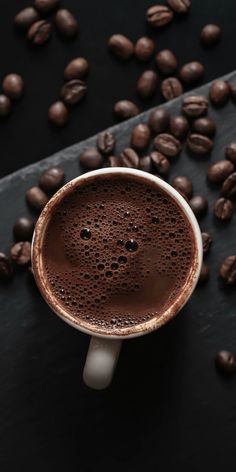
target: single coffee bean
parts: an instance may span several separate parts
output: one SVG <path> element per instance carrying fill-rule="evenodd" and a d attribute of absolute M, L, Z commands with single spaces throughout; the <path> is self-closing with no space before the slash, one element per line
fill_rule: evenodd
<path fill-rule="evenodd" d="M 170 119 L 169 113 L 163 108 L 157 108 L 151 112 L 149 117 L 148 124 L 151 129 L 153 133 L 158 134 L 164 132 L 168 127 Z"/>
<path fill-rule="evenodd" d="M 13 231 L 14 239 L 17 241 L 31 241 L 33 234 L 35 225 L 34 221 L 30 218 L 26 217 L 21 217 L 16 220 L 16 221 L 13 227 Z"/>
<path fill-rule="evenodd" d="M 215 363 L 217 368 L 220 372 L 222 374 L 227 375 L 231 375 L 235 373 L 236 371 L 236 360 L 235 356 L 232 353 L 228 351 L 223 350 L 219 352 L 218 353 L 215 359 Z"/>
<path fill-rule="evenodd" d="M 199 117 L 207 113 L 208 109 L 209 102 L 208 101 L 205 97 L 201 96 L 189 96 L 185 97 L 182 103 L 182 110 L 184 114 L 191 118 L 198 117 Z"/>
<path fill-rule="evenodd" d="M 203 232 L 202 234 L 201 232 L 203 248 L 203 253 L 204 255 L 208 253 L 209 251 L 213 240 L 211 235 L 209 233 L 205 232 Z"/>
<path fill-rule="evenodd" d="M 173 77 L 170 77 L 162 81 L 161 88 L 162 93 L 163 97 L 167 100 L 171 100 L 183 94 L 183 88 L 181 83 L 177 78 Z"/>
<path fill-rule="evenodd" d="M 51 105 L 48 111 L 48 118 L 50 122 L 54 125 L 58 127 L 62 127 L 63 126 L 68 122 L 69 116 L 68 110 L 62 101 L 57 101 Z"/>
<path fill-rule="evenodd" d="M 59 167 L 51 167 L 43 172 L 40 176 L 39 181 L 39 187 L 44 191 L 49 194 L 55 192 L 64 184 L 65 180 L 65 173 L 63 169 Z"/>
<path fill-rule="evenodd" d="M 90 170 L 97 169 L 101 167 L 103 163 L 103 158 L 101 154 L 96 148 L 90 147 L 81 152 L 79 159 L 80 165 L 84 168 Z"/>
<path fill-rule="evenodd" d="M 78 33 L 79 27 L 78 29 L 78 24 L 77 20 L 74 16 L 69 10 L 65 9 L 61 9 L 59 10 L 58 10 L 55 16 L 55 24 L 59 32 L 63 37 L 67 39 L 71 39 L 75 37 Z"/>
<path fill-rule="evenodd" d="M 197 218 L 201 218 L 206 212 L 208 208 L 208 202 L 206 198 L 202 196 L 194 196 L 189 202 L 189 204 L 193 212 Z"/>
<path fill-rule="evenodd" d="M 4 117 L 8 115 L 10 112 L 12 107 L 10 99 L 5 95 L 1 94 L 0 97 L 0 117 Z"/>
<path fill-rule="evenodd" d="M 150 60 L 154 53 L 155 49 L 155 43 L 152 38 L 146 37 L 142 37 L 137 40 L 137 41 L 135 45 L 134 51 L 137 59 L 143 62 Z"/>
<path fill-rule="evenodd" d="M 167 2 L 174 12 L 182 14 L 182 13 L 186 13 L 189 11 L 191 4 L 191 0 L 167 0 Z"/>
<path fill-rule="evenodd" d="M 168 157 L 172 157 L 176 156 L 180 153 L 181 149 L 181 144 L 179 140 L 170 134 L 164 133 L 157 135 L 155 139 L 154 140 L 154 146 L 158 151 L 162 153 L 166 156 Z"/>
<path fill-rule="evenodd" d="M 179 74 L 181 81 L 182 81 L 187 84 L 191 84 L 202 78 L 204 74 L 204 66 L 200 63 L 196 61 L 194 61 L 184 65 L 180 70 Z"/>
<path fill-rule="evenodd" d="M 236 98 L 236 83 L 232 84 L 229 84 L 230 86 L 231 97 L 235 102 Z"/>
<path fill-rule="evenodd" d="M 22 266 L 28 265 L 31 261 L 31 243 L 27 241 L 23 241 L 17 243 L 11 248 L 10 253 L 11 258 L 17 265 Z"/>
<path fill-rule="evenodd" d="M 128 100 L 121 100 L 117 102 L 114 107 L 114 114 L 119 118 L 123 120 L 125 120 L 135 116 L 139 114 L 140 111 L 136 104 Z"/>
<path fill-rule="evenodd" d="M 120 167 L 122 166 L 120 158 L 117 156 L 109 156 L 108 159 L 108 163 L 109 167 Z"/>
<path fill-rule="evenodd" d="M 52 24 L 45 20 L 41 20 L 32 24 L 28 31 L 27 37 L 30 42 L 34 45 L 39 46 L 44 44 L 50 39 L 52 32 Z"/>
<path fill-rule="evenodd" d="M 137 154 L 134 150 L 130 148 L 125 148 L 120 155 L 121 161 L 121 162 L 124 167 L 133 168 L 137 169 L 139 166 L 139 158 Z"/>
<path fill-rule="evenodd" d="M 170 132 L 177 138 L 181 140 L 185 137 L 189 130 L 189 125 L 188 121 L 185 117 L 180 115 L 181 116 L 171 117 L 170 122 Z"/>
<path fill-rule="evenodd" d="M 143 72 L 138 80 L 137 85 L 137 91 L 140 97 L 143 98 L 150 98 L 155 93 L 157 86 L 158 80 L 158 76 L 155 72 L 151 70 L 148 70 Z"/>
<path fill-rule="evenodd" d="M 200 285 L 206 283 L 209 278 L 209 267 L 206 263 L 202 262 L 201 270 L 200 273 L 198 282 Z"/>
<path fill-rule="evenodd" d="M 47 13 L 59 6 L 60 0 L 35 0 L 34 3 L 35 8 L 41 13 Z"/>
<path fill-rule="evenodd" d="M 147 156 L 140 158 L 139 163 L 139 169 L 146 172 L 151 172 L 152 170 L 152 163 L 150 155 L 147 155 Z"/>
<path fill-rule="evenodd" d="M 64 79 L 67 80 L 81 79 L 88 74 L 89 69 L 89 65 L 87 60 L 81 56 L 70 61 L 66 67 L 64 71 Z"/>
<path fill-rule="evenodd" d="M 208 137 L 203 135 L 195 134 L 190 134 L 187 140 L 187 144 L 190 151 L 195 154 L 200 155 L 204 155 L 210 153 L 213 147 L 213 143 L 211 139 Z"/>
<path fill-rule="evenodd" d="M 134 46 L 132 42 L 125 36 L 121 34 L 114 34 L 109 38 L 108 43 L 108 47 L 111 52 L 117 57 L 121 59 L 126 60 L 130 59 L 134 52 Z"/>
<path fill-rule="evenodd" d="M 202 29 L 200 34 L 200 38 L 203 45 L 207 47 L 211 46 L 217 43 L 221 38 L 221 33 L 222 35 L 221 29 L 218 25 L 214 24 L 206 24 Z"/>
<path fill-rule="evenodd" d="M 228 199 L 224 198 L 220 198 L 215 202 L 214 209 L 214 215 L 220 220 L 224 221 L 229 220 L 232 218 L 234 209 L 232 202 Z"/>
<path fill-rule="evenodd" d="M 236 284 L 236 255 L 231 255 L 233 256 L 228 256 L 223 262 L 220 268 L 220 276 L 227 284 L 232 285 Z"/>
<path fill-rule="evenodd" d="M 221 160 L 217 162 L 212 164 L 208 167 L 207 174 L 207 176 L 209 181 L 216 184 L 221 183 L 234 171 L 234 166 L 232 162 L 227 160 Z"/>
<path fill-rule="evenodd" d="M 190 199 L 192 195 L 193 191 L 193 187 L 192 183 L 187 176 L 177 176 L 172 180 L 171 184 L 176 190 L 182 192 L 180 193 L 185 194 L 188 199 Z"/>
<path fill-rule="evenodd" d="M 173 11 L 169 8 L 167 6 L 161 5 L 155 5 L 148 8 L 148 9 L 146 13 L 146 19 L 148 24 L 153 27 L 157 28 L 162 27 L 166 25 L 172 21 L 174 17 Z"/>
<path fill-rule="evenodd" d="M 49 199 L 45 192 L 40 188 L 36 186 L 35 186 L 31 188 L 26 192 L 26 200 L 29 206 L 34 210 L 41 212 L 47 203 Z"/>
<path fill-rule="evenodd" d="M 211 86 L 209 92 L 209 97 L 211 101 L 211 103 L 215 106 L 223 106 L 229 100 L 230 96 L 230 87 L 229 85 L 226 81 L 219 79 L 215 81 L 214 81 Z"/>
<path fill-rule="evenodd" d="M 12 264 L 10 260 L 5 254 L 0 252 L 0 280 L 9 280 L 13 275 L 13 268 Z"/>
<path fill-rule="evenodd" d="M 210 137 L 214 136 L 214 135 L 216 131 L 216 125 L 212 118 L 208 116 L 204 117 L 201 117 L 193 121 L 192 125 L 192 129 L 198 134 L 206 135 L 206 136 Z"/>
<path fill-rule="evenodd" d="M 136 125 L 132 132 L 131 139 L 131 146 L 139 150 L 145 149 L 148 145 L 150 141 L 151 136 L 151 132 L 149 126 L 143 123 L 139 123 L 141 124 Z"/>
<path fill-rule="evenodd" d="M 236 172 L 233 173 L 227 177 L 222 186 L 222 190 L 221 192 L 223 196 L 229 199 L 234 200 L 236 199 Z"/>
<path fill-rule="evenodd" d="M 170 164 L 168 160 L 164 155 L 157 151 L 154 151 L 150 153 L 151 162 L 153 167 L 159 176 L 167 177 L 169 173 L 170 169 Z"/>
<path fill-rule="evenodd" d="M 64 103 L 69 106 L 75 105 L 83 99 L 87 92 L 87 87 L 84 81 L 78 79 L 74 79 L 64 84 L 64 85 L 61 90 L 60 96 Z"/>
<path fill-rule="evenodd" d="M 17 74 L 13 73 L 12 73 L 8 75 L 3 79 L 2 87 L 4 94 L 11 99 L 15 100 L 21 98 L 23 94 L 24 86 L 24 82 L 21 76 Z"/>
<path fill-rule="evenodd" d="M 114 151 L 116 140 L 115 141 L 115 136 L 111 133 L 107 131 L 98 133 L 97 142 L 96 142 L 98 150 L 104 155 L 108 155 L 110 154 Z"/>
<path fill-rule="evenodd" d="M 176 71 L 177 67 L 177 59 L 176 57 L 171 50 L 167 49 L 165 49 L 161 51 L 156 55 L 155 60 L 157 66 L 160 72 L 164 75 L 170 75 L 172 74 Z"/>
<path fill-rule="evenodd" d="M 228 159 L 235 164 L 236 164 L 236 142 L 232 142 L 226 147 L 225 151 L 225 155 L 226 159 Z"/>
<path fill-rule="evenodd" d="M 28 29 L 32 24 L 40 19 L 40 17 L 38 11 L 33 7 L 27 7 L 19 12 L 15 17 L 14 19 L 14 23 L 16 27 L 22 30 L 28 30 Z"/>

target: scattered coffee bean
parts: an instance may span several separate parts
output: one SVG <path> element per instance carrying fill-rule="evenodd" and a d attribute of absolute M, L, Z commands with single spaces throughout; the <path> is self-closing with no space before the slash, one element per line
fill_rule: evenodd
<path fill-rule="evenodd" d="M 209 103 L 207 99 L 205 97 L 201 96 L 188 96 L 184 98 L 182 105 L 182 110 L 186 116 L 193 118 L 198 117 L 199 117 L 207 113 L 208 109 L 208 105 Z"/>
<path fill-rule="evenodd" d="M 172 53 L 172 51 L 168 49 L 165 49 L 161 51 L 156 55 L 155 60 L 157 66 L 160 72 L 164 75 L 170 75 L 174 73 L 176 71 L 177 67 L 177 60 L 176 56 Z"/>
<path fill-rule="evenodd" d="M 208 208 L 208 202 L 206 198 L 202 196 L 194 196 L 189 202 L 189 204 L 193 212 L 197 218 L 201 218 L 206 212 Z"/>
<path fill-rule="evenodd" d="M 174 12 L 179 13 L 179 14 L 186 13 L 189 11 L 191 4 L 191 0 L 167 0 L 167 2 Z"/>
<path fill-rule="evenodd" d="M 64 76 L 65 80 L 69 80 L 80 79 L 84 78 L 88 73 L 89 69 L 89 65 L 87 60 L 81 56 L 70 61 L 66 67 L 64 71 Z"/>
<path fill-rule="evenodd" d="M 11 248 L 10 253 L 11 258 L 16 264 L 20 266 L 24 266 L 29 264 L 31 260 L 31 243 L 27 241 L 23 241 L 17 243 Z"/>
<path fill-rule="evenodd" d="M 45 192 L 40 188 L 36 186 L 35 186 L 31 188 L 26 192 L 26 200 L 31 209 L 38 211 L 36 212 L 41 212 L 47 203 L 49 199 Z"/>
<path fill-rule="evenodd" d="M 125 120 L 135 116 L 139 114 L 140 111 L 136 104 L 128 100 L 121 100 L 117 102 L 114 107 L 114 114 L 119 118 L 123 120 Z"/>
<path fill-rule="evenodd" d="M 60 0 L 35 0 L 34 3 L 35 8 L 40 12 L 43 13 L 47 13 L 59 6 Z"/>
<path fill-rule="evenodd" d="M 31 241 L 33 234 L 35 225 L 34 221 L 30 218 L 26 217 L 21 217 L 16 220 L 16 221 L 13 227 L 13 231 L 14 239 L 17 241 Z"/>
<path fill-rule="evenodd" d="M 9 280 L 13 275 L 13 267 L 11 262 L 9 258 L 4 254 L 0 252 L 0 280 Z"/>
<path fill-rule="evenodd" d="M 139 163 L 139 169 L 146 172 L 151 172 L 152 170 L 152 163 L 151 158 L 148 154 L 147 156 L 140 158 Z"/>
<path fill-rule="evenodd" d="M 63 169 L 59 167 L 53 167 L 46 170 L 40 175 L 39 182 L 39 187 L 44 191 L 47 193 L 53 193 L 57 191 L 64 184 L 65 180 L 65 173 Z"/>
<path fill-rule="evenodd" d="M 74 79 L 64 84 L 64 85 L 61 90 L 60 94 L 61 98 L 66 105 L 71 106 L 76 104 L 82 100 L 86 94 L 87 90 L 87 87 L 84 81 L 78 79 Z"/>
<path fill-rule="evenodd" d="M 173 77 L 170 77 L 162 81 L 161 88 L 162 93 L 163 97 L 167 100 L 171 100 L 183 94 L 183 88 L 181 83 L 177 78 Z"/>
<path fill-rule="evenodd" d="M 214 81 L 211 86 L 209 92 L 209 97 L 211 101 L 211 103 L 215 106 L 223 106 L 229 100 L 230 96 L 230 87 L 229 85 L 226 81 L 219 79 L 215 81 Z"/>
<path fill-rule="evenodd" d="M 181 140 L 185 137 L 189 130 L 189 125 L 188 121 L 185 117 L 180 115 L 181 116 L 171 117 L 170 122 L 170 132 L 177 138 Z"/>
<path fill-rule="evenodd" d="M 54 125 L 58 127 L 62 127 L 63 126 L 68 122 L 69 116 L 68 110 L 62 101 L 57 101 L 51 105 L 48 111 L 48 118 L 50 122 Z"/>
<path fill-rule="evenodd" d="M 162 153 L 166 156 L 168 157 L 172 157 L 176 156 L 180 153 L 181 149 L 181 144 L 179 140 L 170 134 L 164 133 L 157 135 L 155 139 L 154 140 L 154 146 L 158 151 Z"/>
<path fill-rule="evenodd" d="M 234 208 L 232 202 L 228 199 L 224 198 L 220 198 L 215 202 L 214 209 L 214 214 L 218 219 L 223 221 L 230 220 L 232 217 Z"/>
<path fill-rule="evenodd" d="M 198 282 L 200 285 L 203 284 L 208 281 L 209 277 L 209 268 L 207 264 L 203 262 L 202 263 L 201 269 Z"/>
<path fill-rule="evenodd" d="M 215 359 L 215 363 L 217 368 L 220 372 L 221 374 L 226 375 L 231 375 L 235 373 L 236 371 L 236 358 L 231 352 L 223 350 L 219 352 L 218 353 Z"/>
<path fill-rule="evenodd" d="M 225 151 L 225 155 L 226 159 L 228 159 L 236 165 L 236 142 L 232 142 L 226 147 Z"/>
<path fill-rule="evenodd" d="M 74 16 L 69 10 L 65 9 L 62 9 L 58 10 L 55 16 L 55 23 L 57 28 L 59 32 L 63 37 L 67 39 L 71 39 L 75 37 L 78 33 L 79 27 L 78 29 L 78 24 L 77 20 Z"/>
<path fill-rule="evenodd" d="M 98 135 L 96 144 L 98 149 L 103 155 L 107 155 L 111 154 L 114 150 L 116 141 L 114 135 L 108 131 L 105 131 L 98 134 Z"/>
<path fill-rule="evenodd" d="M 209 251 L 213 240 L 211 235 L 209 233 L 205 232 L 201 233 L 202 237 L 203 251 L 203 253 L 204 255 L 208 253 Z"/>
<path fill-rule="evenodd" d="M 131 146 L 135 148 L 135 149 L 142 150 L 146 148 L 150 142 L 151 134 L 150 128 L 146 124 L 142 123 L 136 125 L 132 132 L 131 139 Z"/>
<path fill-rule="evenodd" d="M 158 80 L 158 76 L 155 72 L 151 70 L 148 70 L 143 72 L 138 80 L 137 85 L 137 91 L 140 97 L 143 98 L 150 98 L 155 93 L 157 86 Z"/>
<path fill-rule="evenodd" d="M 2 87 L 4 94 L 11 99 L 15 100 L 21 98 L 23 94 L 24 87 L 24 83 L 22 78 L 19 74 L 12 73 L 8 75 L 3 79 Z"/>
<path fill-rule="evenodd" d="M 236 172 L 233 173 L 227 177 L 223 184 L 222 188 L 222 192 L 221 192 L 223 196 L 229 199 L 234 200 L 236 199 Z"/>
<path fill-rule="evenodd" d="M 135 49 L 134 50 L 136 58 L 141 61 L 146 61 L 150 60 L 154 53 L 155 49 L 155 43 L 152 38 L 146 37 L 142 37 L 137 40 L 137 41 L 135 45 Z"/>
<path fill-rule="evenodd" d="M 116 156 L 109 156 L 108 159 L 108 163 L 109 167 L 120 167 L 122 166 L 120 158 Z"/>
<path fill-rule="evenodd" d="M 181 81 L 182 81 L 187 84 L 191 84 L 202 78 L 204 74 L 204 66 L 200 63 L 196 61 L 194 61 L 184 65 L 180 70 L 179 74 Z"/>
<path fill-rule="evenodd" d="M 0 117 L 4 117 L 8 115 L 10 112 L 12 107 L 10 99 L 5 95 L 1 94 L 0 97 Z"/>
<path fill-rule="evenodd" d="M 171 184 L 176 190 L 181 192 L 181 194 L 185 194 L 188 199 L 190 199 L 192 195 L 193 190 L 193 186 L 191 181 L 190 181 L 188 177 L 184 176 L 177 176 L 172 180 Z"/>
<path fill-rule="evenodd" d="M 234 171 L 234 166 L 232 162 L 227 160 L 220 160 L 215 163 L 211 164 L 208 168 L 207 175 L 209 181 L 216 184 L 221 183 Z"/>
<path fill-rule="evenodd" d="M 149 117 L 148 124 L 151 129 L 153 133 L 158 134 L 164 132 L 168 127 L 170 119 L 169 113 L 163 108 L 157 108 L 151 112 Z"/>
<path fill-rule="evenodd" d="M 26 8 L 22 10 L 16 15 L 14 19 L 14 23 L 16 27 L 22 30 L 28 30 L 28 29 L 34 22 L 38 21 L 40 17 L 38 12 L 37 11 L 34 7 L 26 7 Z"/>
<path fill-rule="evenodd" d="M 212 24 L 208 24 L 203 27 L 201 32 L 200 35 L 201 43 L 202 41 L 203 45 L 208 47 L 213 45 L 217 43 L 220 40 L 221 36 L 221 29 L 218 25 Z"/>
<path fill-rule="evenodd" d="M 103 158 L 101 154 L 96 148 L 90 147 L 81 152 L 79 159 L 80 165 L 84 168 L 90 170 L 97 169 L 102 166 L 103 162 Z"/>
<path fill-rule="evenodd" d="M 134 52 L 134 46 L 132 42 L 125 36 L 121 34 L 114 34 L 109 38 L 108 43 L 108 47 L 111 52 L 117 57 L 121 59 L 126 60 L 130 59 Z"/>
<path fill-rule="evenodd" d="M 34 45 L 39 46 L 44 44 L 50 39 L 52 32 L 52 27 L 51 23 L 45 20 L 41 20 L 32 24 L 28 31 L 27 37 L 30 42 Z"/>
<path fill-rule="evenodd" d="M 214 136 L 214 135 L 216 131 L 216 125 L 212 118 L 208 116 L 206 117 L 201 117 L 193 121 L 192 125 L 192 129 L 198 134 L 206 135 L 206 136 L 210 137 Z"/>
<path fill-rule="evenodd" d="M 161 5 L 154 5 L 147 9 L 146 15 L 147 23 L 151 26 L 157 28 L 162 27 L 166 25 L 172 21 L 174 17 L 173 11 L 169 8 L 167 6 Z"/>
<path fill-rule="evenodd" d="M 232 84 L 229 84 L 230 86 L 231 97 L 235 102 L 236 98 L 236 83 Z"/>
<path fill-rule="evenodd" d="M 159 176 L 167 177 L 169 173 L 170 169 L 170 164 L 168 160 L 164 155 L 157 151 L 154 151 L 150 153 L 151 162 L 153 167 Z"/>
<path fill-rule="evenodd" d="M 190 151 L 195 154 L 198 155 L 205 155 L 210 153 L 213 147 L 213 143 L 212 140 L 208 137 L 203 135 L 197 134 L 190 134 L 187 140 L 187 144 Z"/>
<path fill-rule="evenodd" d="M 236 284 L 236 255 L 231 255 L 233 256 L 228 256 L 223 262 L 220 268 L 220 276 L 227 284 L 232 285 Z"/>
<path fill-rule="evenodd" d="M 137 154 L 134 150 L 130 148 L 125 148 L 120 155 L 122 166 L 130 168 L 135 168 L 136 170 L 139 166 L 139 158 Z"/>

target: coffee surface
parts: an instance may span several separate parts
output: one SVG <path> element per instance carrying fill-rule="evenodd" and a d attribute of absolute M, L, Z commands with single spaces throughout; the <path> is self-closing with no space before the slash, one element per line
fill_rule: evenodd
<path fill-rule="evenodd" d="M 141 179 L 132 180 L 126 176 L 107 177 L 101 176 L 96 181 L 79 186 L 69 191 L 54 209 L 46 229 L 42 251 L 42 261 L 47 280 L 47 285 L 57 301 L 73 318 L 83 320 L 100 330 L 121 330 L 149 320 L 154 317 L 162 315 L 178 297 L 186 284 L 190 273 L 194 250 L 194 242 L 192 230 L 185 216 L 179 207 L 167 194 Z"/>

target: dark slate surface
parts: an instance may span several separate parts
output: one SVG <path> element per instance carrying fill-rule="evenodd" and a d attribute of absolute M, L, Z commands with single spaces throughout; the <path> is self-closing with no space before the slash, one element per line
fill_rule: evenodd
<path fill-rule="evenodd" d="M 236 414 L 235 391 L 236 379 L 226 380 L 221 378 L 215 370 L 213 360 L 217 351 L 222 348 L 236 349 L 236 290 L 223 288 L 217 277 L 218 266 L 226 256 L 236 253 L 236 233 L 235 216 L 228 225 L 215 222 L 211 210 L 218 193 L 218 189 L 211 189 L 206 182 L 205 174 L 210 158 L 191 157 L 184 151 L 172 168 L 171 177 L 182 173 L 194 180 L 194 193 L 208 196 L 210 210 L 201 223 L 201 228 L 213 234 L 214 241 L 209 259 L 211 278 L 206 287 L 197 288 L 191 300 L 176 319 L 158 331 L 145 337 L 126 341 L 123 346 L 112 387 L 102 392 L 91 391 L 83 385 L 81 375 L 89 340 L 87 336 L 69 327 L 53 314 L 39 295 L 30 275 L 20 270 L 11 284 L 0 287 L 1 318 L 0 323 L 0 367 L 1 377 L 0 400 L 0 467 L 3 472 L 23 470 L 37 472 L 48 471 L 89 472 L 158 470 L 168 472 L 173 470 L 192 471 L 220 470 L 235 471 L 235 452 Z M 62 164 L 69 180 L 79 174 L 78 155 L 83 148 L 95 144 L 96 136 L 58 153 L 51 157 L 21 170 L 0 181 L 0 248 L 7 251 L 11 243 L 13 222 L 18 216 L 28 214 L 24 199 L 24 191 L 36 183 L 40 172 L 51 165 Z M 223 157 L 225 145 L 236 138 L 235 124 L 236 106 L 231 102 L 221 110 L 209 110 L 219 127 L 211 162 Z M 112 128 L 118 140 L 117 153 L 129 143 L 130 130 L 136 123 L 146 121 L 149 112 Z M 174 114 L 179 113 L 181 98 L 164 105 Z M 207 93 L 209 85 L 197 89 L 196 93 Z M 236 81 L 236 71 L 226 77 L 231 81 Z"/>

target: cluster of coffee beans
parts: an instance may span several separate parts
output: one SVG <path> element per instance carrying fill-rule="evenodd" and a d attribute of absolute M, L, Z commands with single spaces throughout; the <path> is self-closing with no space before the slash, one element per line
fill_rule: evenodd
<path fill-rule="evenodd" d="M 6 76 L 3 80 L 2 85 L 2 89 L 3 93 L 0 96 L 0 117 L 4 117 L 8 116 L 11 111 L 12 107 L 12 101 L 18 100 L 22 97 L 24 89 L 24 82 L 21 76 L 15 73 L 11 73 Z"/>

